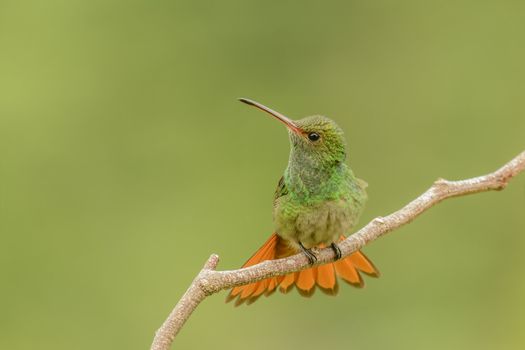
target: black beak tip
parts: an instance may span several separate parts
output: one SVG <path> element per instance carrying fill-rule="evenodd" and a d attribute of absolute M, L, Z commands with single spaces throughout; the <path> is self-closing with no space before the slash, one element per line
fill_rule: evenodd
<path fill-rule="evenodd" d="M 245 103 L 249 105 L 254 105 L 254 103 L 250 100 L 246 98 L 238 98 L 239 101 Z"/>

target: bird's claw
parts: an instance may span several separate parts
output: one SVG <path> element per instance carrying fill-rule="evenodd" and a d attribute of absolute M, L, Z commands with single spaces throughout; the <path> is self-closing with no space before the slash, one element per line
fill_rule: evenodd
<path fill-rule="evenodd" d="M 342 253 L 339 247 L 336 243 L 331 243 L 331 247 L 335 254 L 336 260 L 337 260 L 341 259 L 342 255 Z"/>
<path fill-rule="evenodd" d="M 304 253 L 308 260 L 310 265 L 312 265 L 316 263 L 317 261 L 317 257 L 311 249 L 309 249 L 305 248 L 303 244 L 300 241 L 299 244 L 303 253 Z"/>
<path fill-rule="evenodd" d="M 304 252 L 306 256 L 308 259 L 310 265 L 312 265 L 316 263 L 317 262 L 317 258 L 315 254 L 309 250 L 305 250 Z"/>

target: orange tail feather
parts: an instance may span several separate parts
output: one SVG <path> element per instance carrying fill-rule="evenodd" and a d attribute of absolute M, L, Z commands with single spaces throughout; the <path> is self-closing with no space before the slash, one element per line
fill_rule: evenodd
<path fill-rule="evenodd" d="M 311 296 L 315 290 L 317 285 L 324 292 L 328 294 L 335 295 L 338 290 L 337 280 L 336 276 L 338 276 L 346 282 L 356 287 L 363 287 L 364 283 L 359 271 L 372 276 L 379 277 L 379 272 L 368 258 L 362 252 L 358 251 L 336 262 L 317 266 L 283 276 L 270 278 L 242 286 L 234 287 L 231 291 L 227 298 L 227 302 L 237 298 L 235 305 L 237 306 L 245 302 L 251 304 L 263 294 L 268 295 L 272 293 L 279 287 L 281 292 L 286 293 L 295 285 L 302 296 Z M 275 232 L 264 244 L 242 267 L 246 267 L 254 265 L 267 260 L 271 260 L 292 255 L 297 253 L 284 242 Z M 341 241 L 346 237 L 341 236 Z"/>

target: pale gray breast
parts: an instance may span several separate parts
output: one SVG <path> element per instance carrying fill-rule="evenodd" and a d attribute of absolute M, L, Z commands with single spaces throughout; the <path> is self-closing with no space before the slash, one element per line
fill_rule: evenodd
<path fill-rule="evenodd" d="M 299 213 L 295 222 L 295 227 L 297 238 L 308 248 L 322 244 L 326 245 L 338 241 L 339 237 L 351 229 L 352 223 L 352 218 L 350 206 L 345 200 L 330 200 L 309 207 Z"/>

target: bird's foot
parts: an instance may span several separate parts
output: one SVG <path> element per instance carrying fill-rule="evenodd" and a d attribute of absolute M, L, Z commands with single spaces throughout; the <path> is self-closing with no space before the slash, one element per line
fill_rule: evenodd
<path fill-rule="evenodd" d="M 331 247 L 335 254 L 337 260 L 341 259 L 342 255 L 342 253 L 339 247 L 336 243 L 331 243 Z"/>
<path fill-rule="evenodd" d="M 299 244 L 303 253 L 304 253 L 308 260 L 310 265 L 312 265 L 316 263 L 317 262 L 317 258 L 316 256 L 311 249 L 309 249 L 305 248 L 303 244 L 300 241 Z"/>

